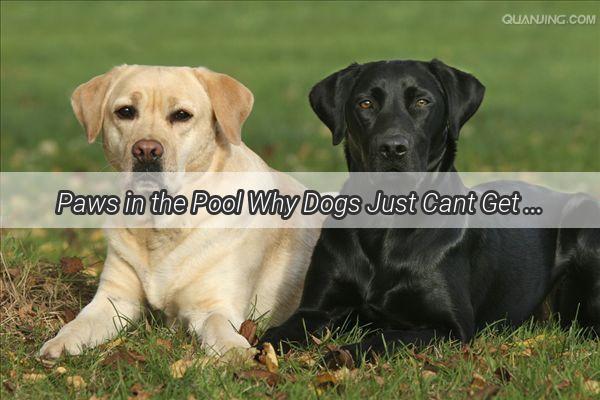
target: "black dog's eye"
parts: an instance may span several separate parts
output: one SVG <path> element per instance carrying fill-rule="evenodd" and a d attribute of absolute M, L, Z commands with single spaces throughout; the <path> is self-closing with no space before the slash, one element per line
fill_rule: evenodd
<path fill-rule="evenodd" d="M 424 107 L 430 103 L 427 99 L 425 99 L 421 98 L 416 101 L 415 104 L 418 107 Z"/>
<path fill-rule="evenodd" d="M 169 116 L 169 120 L 172 122 L 183 122 L 189 120 L 193 115 L 186 111 L 182 109 L 181 109 L 174 112 Z"/>
<path fill-rule="evenodd" d="M 123 106 L 115 111 L 115 113 L 118 117 L 118 118 L 126 120 L 131 120 L 135 118 L 137 114 L 137 111 L 135 107 L 131 106 Z"/>
<path fill-rule="evenodd" d="M 373 105 L 371 101 L 364 99 L 366 100 L 361 100 L 358 104 L 360 108 L 364 109 L 368 109 L 372 108 Z"/>

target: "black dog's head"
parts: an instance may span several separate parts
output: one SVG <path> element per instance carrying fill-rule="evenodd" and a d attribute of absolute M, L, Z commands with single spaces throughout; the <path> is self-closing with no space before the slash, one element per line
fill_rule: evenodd
<path fill-rule="evenodd" d="M 384 61 L 352 65 L 331 75 L 313 87 L 309 97 L 313 110 L 332 132 L 334 145 L 338 144 L 345 138 L 345 148 L 349 171 L 452 171 L 457 139 L 461 128 L 477 110 L 483 99 L 485 87 L 473 76 L 448 66 L 436 59 L 430 62 L 410 61 Z"/>

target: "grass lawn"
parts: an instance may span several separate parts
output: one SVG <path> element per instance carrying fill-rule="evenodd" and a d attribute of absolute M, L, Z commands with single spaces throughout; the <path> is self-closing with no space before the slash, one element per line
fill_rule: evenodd
<path fill-rule="evenodd" d="M 298 3 L 194 3 L 188 2 L 118 3 L 33 3 L 1 2 L 0 171 L 91 171 L 108 170 L 99 143 L 89 146 L 69 107 L 69 94 L 79 84 L 117 64 L 203 65 L 235 76 L 256 94 L 255 108 L 244 129 L 244 141 L 275 168 L 286 171 L 340 171 L 346 169 L 340 147 L 332 148 L 330 135 L 310 110 L 306 97 L 312 84 L 350 63 L 392 58 L 429 59 L 436 57 L 475 74 L 488 88 L 483 106 L 462 132 L 457 167 L 464 171 L 600 171 L 600 37 L 597 25 L 503 25 L 504 14 L 600 14 L 600 4 L 591 2 L 539 3 Z M 157 312 L 110 344 L 77 357 L 63 358 L 53 365 L 41 364 L 34 356 L 39 347 L 88 302 L 94 293 L 106 246 L 99 230 L 5 230 L 1 232 L 0 329 L 0 394 L 2 398 L 67 397 L 208 398 L 420 398 L 592 398 L 600 396 L 600 343 L 582 337 L 578 330 L 560 331 L 552 322 L 527 325 L 514 332 L 486 330 L 469 347 L 445 343 L 417 353 L 407 349 L 394 357 L 355 370 L 327 371 L 319 362 L 327 344 L 351 342 L 360 331 L 280 359 L 276 378 L 255 381 L 259 364 L 214 365 L 197 350 L 197 341 L 180 329 L 169 330 Z"/>
<path fill-rule="evenodd" d="M 361 335 L 355 332 L 280 359 L 276 379 L 271 375 L 262 380 L 264 367 L 253 362 L 216 365 L 202 354 L 197 341 L 182 329 L 169 329 L 158 314 L 148 314 L 147 319 L 108 344 L 85 352 L 83 356 L 62 358 L 55 364 L 43 364 L 33 356 L 44 340 L 50 338 L 65 321 L 71 319 L 93 296 L 104 249 L 101 232 L 97 230 L 29 231 L 20 230 L 3 236 L 1 295 L 2 315 L 2 361 L 0 368 L 3 385 L 0 389 L 2 397 L 31 398 L 35 397 L 118 398 L 152 396 L 159 398 L 271 398 L 275 399 L 316 398 L 461 398 L 484 399 L 495 394 L 502 398 L 594 398 L 600 390 L 600 343 L 580 337 L 578 330 L 563 332 L 551 323 L 531 324 L 513 332 L 483 331 L 470 346 L 442 344 L 417 353 L 407 349 L 394 357 L 381 359 L 378 363 L 353 370 L 328 371 L 321 366 L 321 356 L 325 354 L 327 345 L 350 343 Z M 78 255 L 82 269 L 72 267 L 78 264 L 71 260 L 55 261 L 66 255 Z M 82 386 L 75 387 L 80 378 L 86 383 Z"/>
<path fill-rule="evenodd" d="M 97 171 L 106 167 L 99 144 L 89 146 L 69 107 L 69 94 L 78 85 L 118 64 L 203 65 L 238 78 L 254 92 L 257 103 L 244 129 L 244 140 L 275 168 L 286 171 L 336 171 L 345 170 L 340 148 L 332 148 L 330 135 L 308 107 L 307 94 L 314 82 L 351 63 L 396 58 L 429 60 L 436 57 L 475 74 L 487 86 L 486 99 L 473 120 L 465 127 L 460 145 L 459 171 L 599 171 L 599 99 L 600 39 L 596 25 L 554 26 L 502 25 L 503 14 L 599 14 L 599 3 L 462 3 L 399 4 L 383 3 L 172 3 L 46 3 L 27 4 L 2 2 L 1 53 L 1 110 L 2 170 L 34 171 L 38 170 Z"/>

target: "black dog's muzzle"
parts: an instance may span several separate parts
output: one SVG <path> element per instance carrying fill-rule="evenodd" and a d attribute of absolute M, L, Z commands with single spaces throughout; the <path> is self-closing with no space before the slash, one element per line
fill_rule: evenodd
<path fill-rule="evenodd" d="M 404 135 L 396 134 L 390 135 L 379 135 L 373 139 L 373 142 L 371 143 L 370 170 L 382 172 L 399 172 L 407 170 L 411 150 L 411 146 L 408 139 Z"/>
<path fill-rule="evenodd" d="M 400 159 L 405 156 L 409 149 L 409 143 L 407 139 L 401 135 L 394 135 L 390 136 L 385 136 L 377 137 L 375 141 L 375 147 L 378 157 L 390 160 L 396 160 Z"/>

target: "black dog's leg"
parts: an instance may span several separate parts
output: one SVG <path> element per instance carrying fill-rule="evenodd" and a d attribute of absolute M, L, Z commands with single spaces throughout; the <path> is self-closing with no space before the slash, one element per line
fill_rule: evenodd
<path fill-rule="evenodd" d="M 360 304 L 362 297 L 359 282 L 367 281 L 369 267 L 366 259 L 358 256 L 351 250 L 357 247 L 355 236 L 352 231 L 344 229 L 323 229 L 320 238 L 315 247 L 311 262 L 306 276 L 303 294 L 298 310 L 285 322 L 280 326 L 269 329 L 260 339 L 260 343 L 270 342 L 275 348 L 282 348 L 286 353 L 290 346 L 285 342 L 293 342 L 303 345 L 307 344 L 308 333 L 318 335 L 327 327 L 333 330 L 342 326 L 349 318 L 356 304 Z"/>
<path fill-rule="evenodd" d="M 560 317 L 562 327 L 567 327 L 575 320 L 583 327 L 591 330 L 592 334 L 600 337 L 600 229 L 596 228 L 582 228 L 580 229 L 559 229 L 559 250 L 558 259 L 563 262 L 556 267 L 565 270 L 565 274 L 558 286 L 555 305 Z M 572 199 L 567 205 L 565 215 L 582 226 L 586 227 L 586 220 L 595 220 L 589 217 L 594 214 L 598 217 L 600 212 L 597 202 L 581 196 Z"/>
<path fill-rule="evenodd" d="M 368 336 L 360 342 L 344 346 L 342 346 L 342 350 L 348 351 L 352 356 L 354 361 L 358 366 L 363 357 L 368 361 L 374 359 L 374 357 L 384 355 L 388 353 L 392 354 L 400 347 L 408 345 L 413 345 L 417 347 L 423 347 L 432 343 L 436 340 L 442 340 L 451 338 L 449 330 L 425 329 L 419 330 L 386 330 L 374 333 Z M 327 365 L 332 366 L 340 366 L 337 359 L 339 352 L 333 351 L 326 356 Z"/>
<path fill-rule="evenodd" d="M 319 335 L 327 327 L 334 328 L 330 326 L 333 319 L 331 313 L 320 310 L 299 309 L 284 323 L 277 327 L 270 328 L 260 339 L 260 343 L 271 343 L 277 350 L 281 349 L 284 354 L 290 350 L 290 343 L 295 343 L 305 345 L 309 343 L 309 333 Z"/>
<path fill-rule="evenodd" d="M 572 235 L 576 236 L 575 240 L 580 244 L 585 243 L 594 243 L 597 247 L 580 248 L 573 252 L 568 262 L 567 271 L 558 286 L 556 296 L 556 310 L 560 317 L 561 324 L 565 329 L 575 320 L 583 327 L 591 330 L 596 336 L 600 336 L 600 229 L 583 229 L 576 232 L 561 232 L 561 240 L 567 235 Z"/>

